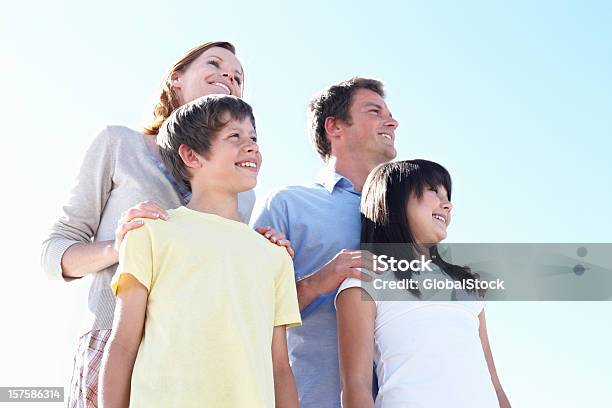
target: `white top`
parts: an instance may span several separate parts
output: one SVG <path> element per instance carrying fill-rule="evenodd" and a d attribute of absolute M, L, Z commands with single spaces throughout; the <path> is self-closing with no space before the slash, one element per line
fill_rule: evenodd
<path fill-rule="evenodd" d="M 488 369 L 479 336 L 479 314 L 483 309 L 484 301 L 451 301 L 449 291 L 422 290 L 422 298 L 428 301 L 419 300 L 405 289 L 386 290 L 385 299 L 393 291 L 392 298 L 406 300 L 381 300 L 381 291 L 374 289 L 373 282 L 366 283 L 352 278 L 342 282 L 338 292 L 351 287 L 360 287 L 370 293 L 376 305 L 376 317 L 374 327 L 374 358 L 379 390 L 375 402 L 375 408 L 425 407 L 430 408 L 481 408 L 498 407 L 498 402 Z M 432 272 L 424 272 L 419 275 L 413 275 L 413 279 L 421 280 L 427 278 L 450 279 L 437 268 Z M 458 296 L 470 296 L 467 292 Z"/>

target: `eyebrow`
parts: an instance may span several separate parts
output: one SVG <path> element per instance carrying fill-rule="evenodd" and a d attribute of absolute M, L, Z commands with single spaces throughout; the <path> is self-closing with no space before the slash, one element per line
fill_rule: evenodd
<path fill-rule="evenodd" d="M 210 55 L 209 58 L 216 58 L 220 60 L 222 62 L 224 62 L 224 60 L 220 57 L 216 55 L 212 54 L 214 55 Z M 241 66 L 241 70 L 234 71 L 242 76 L 244 76 L 244 74 Z"/>
<path fill-rule="evenodd" d="M 377 103 L 373 102 L 364 102 L 366 103 L 362 106 L 365 108 L 372 107 L 374 107 L 381 110 L 385 110 L 385 108 L 381 105 Z M 393 117 L 390 111 L 387 110 L 389 114 L 390 117 Z"/>
<path fill-rule="evenodd" d="M 226 130 L 230 131 L 239 132 L 240 134 L 241 130 L 241 129 L 233 127 L 231 127 Z M 254 130 L 249 132 L 250 135 L 256 135 L 256 131 Z"/>

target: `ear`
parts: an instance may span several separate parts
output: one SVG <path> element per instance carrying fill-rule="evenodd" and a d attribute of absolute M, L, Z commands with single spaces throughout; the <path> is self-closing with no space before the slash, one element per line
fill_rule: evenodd
<path fill-rule="evenodd" d="M 332 139 L 336 139 L 340 137 L 342 133 L 343 127 L 342 128 L 343 123 L 341 120 L 334 117 L 325 117 L 324 128 L 327 135 L 331 142 Z"/>
<path fill-rule="evenodd" d="M 170 81 L 171 87 L 175 89 L 181 89 L 182 85 L 182 78 L 179 72 L 175 72 L 171 74 Z"/>
<path fill-rule="evenodd" d="M 191 148 L 185 144 L 181 144 L 179 147 L 178 152 L 182 160 L 186 167 L 191 168 L 201 168 L 203 164 L 199 155 Z"/>

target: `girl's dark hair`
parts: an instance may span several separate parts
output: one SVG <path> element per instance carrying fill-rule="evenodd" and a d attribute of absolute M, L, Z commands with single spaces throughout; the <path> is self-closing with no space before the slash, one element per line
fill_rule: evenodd
<path fill-rule="evenodd" d="M 408 256 L 416 256 L 414 235 L 409 226 L 407 214 L 407 205 L 409 198 L 413 193 L 420 200 L 426 188 L 442 186 L 446 189 L 449 201 L 451 200 L 452 184 L 450 175 L 444 167 L 434 162 L 419 159 L 394 162 L 379 165 L 370 173 L 364 185 L 361 202 L 361 244 L 373 244 L 372 249 L 384 247 L 386 251 L 401 247 L 403 254 L 395 254 L 396 258 L 406 259 L 406 248 L 396 244 L 413 244 L 407 246 L 412 253 Z M 451 264 L 442 259 L 435 244 L 431 242 L 430 255 L 433 263 L 455 280 L 467 280 L 475 278 L 469 268 Z M 395 276 L 399 279 L 410 279 L 413 273 L 409 270 L 405 272 L 396 271 Z M 416 289 L 408 289 L 414 294 L 420 297 L 420 291 Z M 395 244 L 383 246 L 375 244 Z"/>

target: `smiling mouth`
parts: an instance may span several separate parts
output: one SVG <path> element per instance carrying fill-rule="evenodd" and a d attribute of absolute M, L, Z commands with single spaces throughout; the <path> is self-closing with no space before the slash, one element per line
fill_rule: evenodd
<path fill-rule="evenodd" d="M 447 224 L 446 222 L 446 218 L 443 216 L 438 214 L 434 214 L 433 213 L 432 218 L 442 223 L 445 228 Z"/>
<path fill-rule="evenodd" d="M 250 171 L 255 171 L 255 173 L 258 169 L 257 163 L 253 161 L 242 161 L 234 164 L 239 167 L 244 168 Z"/>
<path fill-rule="evenodd" d="M 231 89 L 225 84 L 220 82 L 213 82 L 210 84 L 219 87 L 223 89 L 228 93 L 226 94 L 232 95 Z"/>
<path fill-rule="evenodd" d="M 392 135 L 388 133 L 379 133 L 379 135 L 380 135 L 392 142 L 394 141 L 394 139 Z"/>

